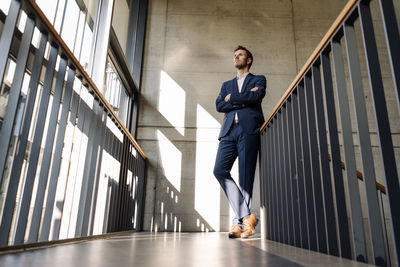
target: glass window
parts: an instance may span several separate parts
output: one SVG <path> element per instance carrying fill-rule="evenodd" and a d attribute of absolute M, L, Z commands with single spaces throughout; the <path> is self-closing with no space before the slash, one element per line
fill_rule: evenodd
<path fill-rule="evenodd" d="M 86 14 L 84 12 L 80 11 L 79 18 L 78 28 L 77 32 L 77 36 L 75 41 L 74 50 L 74 54 L 79 56 L 77 57 L 79 57 L 82 46 L 83 34 L 84 31 Z"/>
<path fill-rule="evenodd" d="M 128 4 L 129 0 L 115 0 L 113 12 L 112 26 L 116 34 L 121 47 L 123 50 L 126 55 L 126 49 L 128 36 L 129 22 L 130 5 Z"/>
<path fill-rule="evenodd" d="M 78 35 L 74 50 L 74 52 L 79 60 L 85 71 L 89 72 L 91 66 L 93 51 L 95 30 L 97 23 L 100 4 L 100 0 L 83 0 L 84 11 L 81 7 L 85 15 L 83 25 L 79 21 L 78 32 L 81 28 L 83 35 Z M 83 14 L 80 15 L 83 16 Z"/>
<path fill-rule="evenodd" d="M 57 7 L 58 3 L 58 1 L 39 0 L 36 0 L 37 5 L 39 6 L 45 15 L 48 19 L 48 20 L 54 24 L 54 20 Z"/>
<path fill-rule="evenodd" d="M 76 36 L 78 23 L 79 22 L 80 10 L 75 0 L 68 0 L 67 3 L 65 13 L 65 18 L 66 18 L 63 24 L 62 23 L 61 36 L 62 38 L 69 48 L 73 51 Z"/>
<path fill-rule="evenodd" d="M 127 92 L 127 91 L 121 79 L 118 74 L 112 61 L 108 57 L 107 62 L 105 79 L 106 79 L 105 93 L 104 95 L 106 99 L 110 104 L 124 125 L 128 128 L 128 119 L 130 116 L 130 105 L 131 99 Z"/>
<path fill-rule="evenodd" d="M 58 0 L 56 15 L 54 19 L 53 25 L 56 30 L 60 33 L 61 27 L 62 27 L 62 23 L 64 18 L 64 11 L 66 7 L 66 0 Z M 45 6 L 43 6 L 43 8 L 48 8 Z M 42 8 L 41 5 L 40 7 Z"/>
<path fill-rule="evenodd" d="M 58 0 L 54 1 L 42 0 L 36 0 L 36 2 L 53 25 L 56 30 L 60 33 L 64 41 L 74 54 L 86 71 L 90 69 L 94 39 L 94 34 L 97 21 L 100 0 Z"/>
<path fill-rule="evenodd" d="M 92 56 L 91 57 L 93 50 L 92 52 L 93 34 L 94 36 L 93 30 L 93 26 L 92 26 L 86 22 L 85 24 L 84 31 L 82 46 L 82 47 L 79 59 L 81 64 L 85 70 L 87 72 L 90 68 L 90 64 Z"/>
<path fill-rule="evenodd" d="M 92 20 L 95 20 L 97 17 L 98 8 L 99 4 L 99 0 L 83 0 L 85 6 L 87 10 L 88 16 L 91 17 Z"/>

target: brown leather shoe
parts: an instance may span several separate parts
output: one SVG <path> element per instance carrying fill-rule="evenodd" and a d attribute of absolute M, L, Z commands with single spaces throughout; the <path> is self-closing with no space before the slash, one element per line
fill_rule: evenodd
<path fill-rule="evenodd" d="M 229 238 L 237 238 L 241 237 L 242 229 L 243 228 L 239 225 L 235 224 L 231 227 L 229 234 Z"/>
<path fill-rule="evenodd" d="M 258 220 L 254 214 L 250 214 L 250 215 L 243 219 L 243 230 L 241 234 L 242 239 L 243 238 L 246 238 L 251 236 L 256 232 L 255 229 L 256 224 L 257 226 Z"/>

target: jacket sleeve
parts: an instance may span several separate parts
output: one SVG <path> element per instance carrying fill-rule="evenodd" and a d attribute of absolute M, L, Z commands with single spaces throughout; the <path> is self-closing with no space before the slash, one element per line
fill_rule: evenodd
<path fill-rule="evenodd" d="M 230 101 L 233 105 L 237 105 L 246 104 L 246 105 L 253 104 L 261 103 L 262 100 L 265 95 L 266 91 L 266 80 L 265 76 L 257 76 L 256 78 L 257 80 L 254 86 L 258 87 L 258 91 L 248 91 L 240 93 L 236 92 L 232 92 L 230 99 Z"/>
<path fill-rule="evenodd" d="M 224 100 L 227 94 L 226 91 L 225 87 L 225 83 L 224 83 L 221 88 L 220 94 L 218 96 L 216 100 L 216 109 L 218 112 L 225 113 L 241 108 L 242 108 L 242 106 L 237 104 L 233 104 L 230 102 L 225 102 Z"/>

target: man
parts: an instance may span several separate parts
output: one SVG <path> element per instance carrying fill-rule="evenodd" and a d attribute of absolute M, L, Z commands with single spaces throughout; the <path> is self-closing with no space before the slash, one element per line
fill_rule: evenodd
<path fill-rule="evenodd" d="M 225 113 L 223 123 L 219 137 L 220 142 L 219 145 L 214 170 L 214 174 L 224 191 L 235 213 L 235 217 L 229 233 L 229 238 L 247 238 L 255 233 L 255 227 L 258 220 L 255 215 L 250 213 L 250 209 L 254 177 L 257 160 L 257 156 L 260 143 L 259 129 L 263 123 L 264 119 L 261 104 L 262 100 L 265 95 L 266 83 L 266 78 L 261 75 L 254 75 L 248 72 L 253 62 L 253 57 L 250 51 L 242 46 L 238 46 L 234 51 L 233 63 L 237 70 L 237 75 L 234 79 L 224 82 L 219 95 L 216 100 L 216 108 L 218 112 Z M 233 164 L 237 157 L 239 161 L 239 187 L 232 178 L 230 172 Z"/>

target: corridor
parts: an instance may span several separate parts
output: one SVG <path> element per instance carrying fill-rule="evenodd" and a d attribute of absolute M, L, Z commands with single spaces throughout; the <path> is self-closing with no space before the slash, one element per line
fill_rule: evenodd
<path fill-rule="evenodd" d="M 96 240 L 17 253 L 0 255 L 0 266 L 39 266 L 43 267 L 54 266 L 62 267 L 75 266 L 138 266 L 142 267 L 153 266 L 195 266 L 208 267 L 227 266 L 232 267 L 247 266 L 322 266 L 326 267 L 333 266 L 368 266 L 368 265 L 335 257 L 308 251 L 266 240 L 262 240 L 259 236 L 251 239 L 228 239 L 226 233 L 151 233 L 141 232 L 116 236 L 106 239 Z"/>
<path fill-rule="evenodd" d="M 248 4 L 242 1 L 146 0 L 0 0 L 0 266 L 206 266 L 246 267 L 251 266 L 367 266 L 359 262 L 367 262 L 381 266 L 400 266 L 400 55 L 400 1 L 386 0 L 255 0 Z M 229 114 L 253 114 L 255 104 L 259 115 L 248 117 L 256 123 L 253 134 L 260 125 L 259 159 L 244 160 L 257 165 L 253 189 L 243 186 L 248 180 L 239 179 L 238 164 L 233 164 L 231 176 L 252 199 L 247 202 L 249 210 L 260 222 L 256 236 L 249 239 L 227 239 L 227 233 L 235 214 L 213 173 L 218 149 L 220 130 Z M 226 112 L 216 108 L 215 99 L 221 97 L 220 86 L 236 95 L 238 66 L 232 63 L 236 45 L 247 46 L 246 56 L 254 65 L 250 72 L 267 78 L 265 98 L 261 101 L 256 82 L 243 81 L 243 90 L 238 90 L 242 104 L 228 103 Z M 243 127 L 247 119 L 239 118 Z M 233 81 L 229 86 L 222 81 Z"/>

